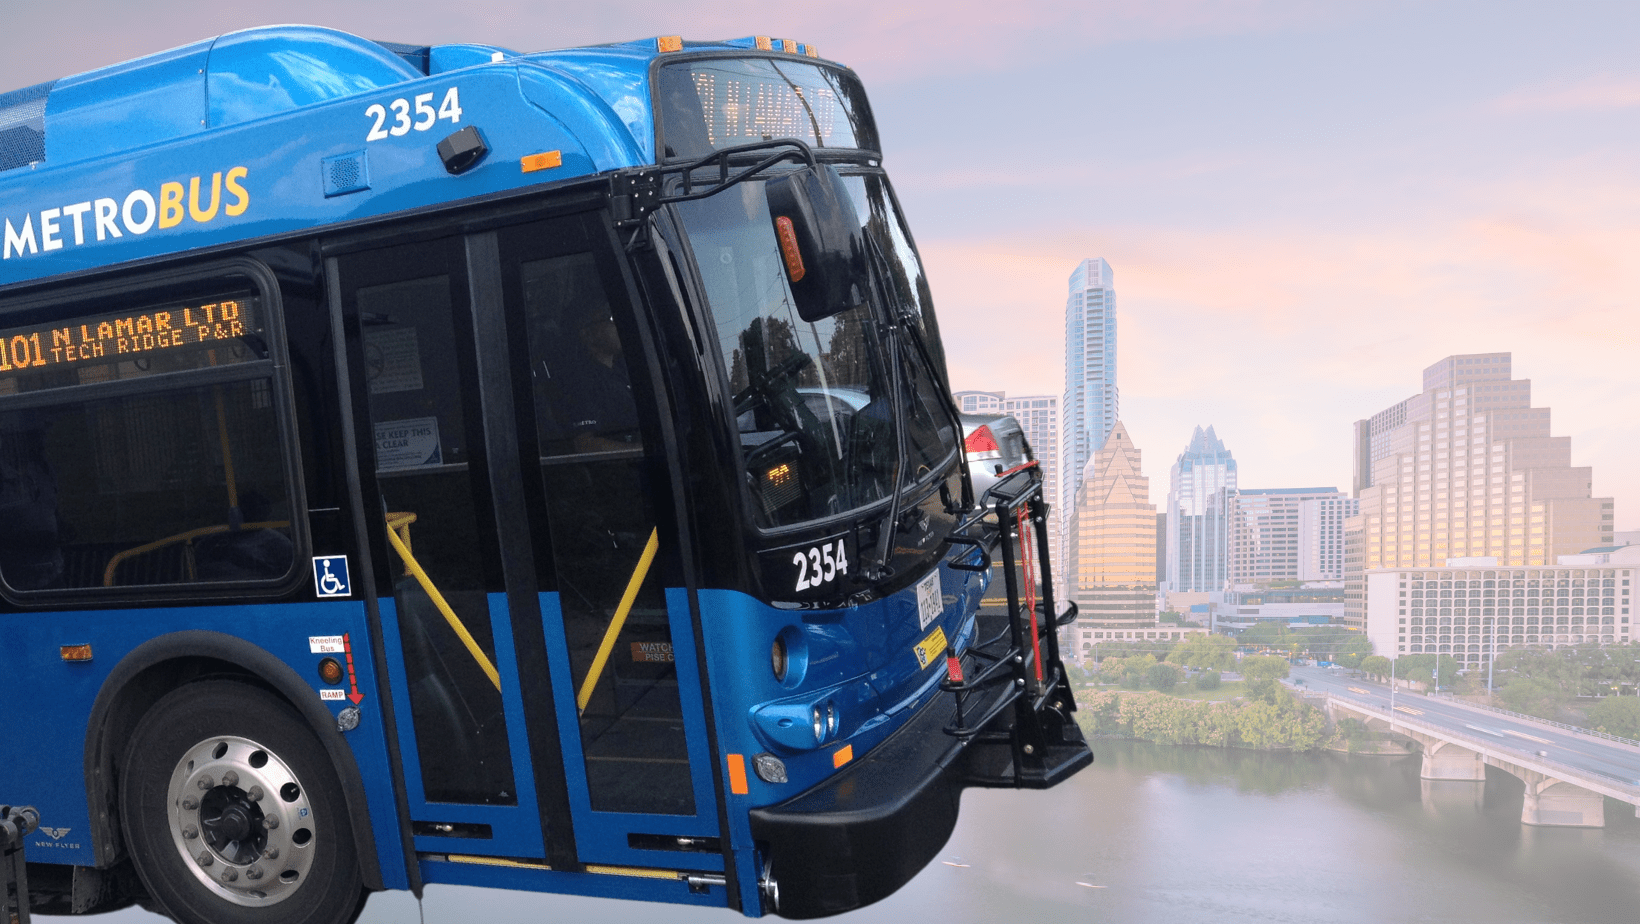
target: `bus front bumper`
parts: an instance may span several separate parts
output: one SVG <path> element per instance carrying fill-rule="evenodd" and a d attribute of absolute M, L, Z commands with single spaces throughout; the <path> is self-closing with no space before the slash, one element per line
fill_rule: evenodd
<path fill-rule="evenodd" d="M 750 811 L 752 837 L 768 860 L 770 910 L 786 918 L 804 919 L 841 913 L 876 902 L 900 888 L 931 862 L 946 843 L 957 821 L 961 791 L 968 786 L 999 788 L 1048 788 L 1092 763 L 1093 757 L 1068 710 L 1061 709 L 1047 717 L 1055 730 L 1052 743 L 1021 772 L 1015 772 L 1015 748 L 1010 733 L 1015 717 L 1011 709 L 999 714 L 983 734 L 962 740 L 944 732 L 955 716 L 953 699 L 943 695 L 934 697 L 894 735 L 828 780 L 782 803 Z"/>

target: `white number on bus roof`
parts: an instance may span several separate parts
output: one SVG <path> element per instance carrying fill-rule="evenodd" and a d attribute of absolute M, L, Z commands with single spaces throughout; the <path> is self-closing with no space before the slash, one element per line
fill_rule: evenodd
<path fill-rule="evenodd" d="M 385 106 L 379 103 L 370 105 L 365 111 L 365 117 L 374 121 L 366 137 L 367 142 L 383 140 L 392 137 L 402 136 L 412 131 L 427 131 L 443 118 L 458 125 L 463 111 L 459 101 L 459 91 L 457 87 L 451 87 L 446 90 L 436 113 L 431 104 L 436 93 L 431 92 L 417 95 L 412 101 L 402 98 L 396 99 Z M 392 125 L 388 125 L 388 112 L 391 108 L 393 115 Z M 415 117 L 412 121 L 412 104 Z"/>

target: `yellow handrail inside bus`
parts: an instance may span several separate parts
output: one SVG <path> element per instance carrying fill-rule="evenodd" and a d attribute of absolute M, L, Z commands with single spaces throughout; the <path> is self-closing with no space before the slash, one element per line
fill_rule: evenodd
<path fill-rule="evenodd" d="M 115 554 L 106 566 L 102 586 L 113 587 L 117 566 L 130 558 L 181 542 L 190 542 L 194 539 L 204 536 L 226 533 L 234 529 L 228 525 L 218 525 L 198 528 L 153 541 Z M 290 527 L 290 521 L 266 521 L 242 524 L 240 529 L 244 531 L 267 529 L 281 529 Z"/>
<path fill-rule="evenodd" d="M 658 551 L 658 527 L 652 532 L 613 616 L 577 697 L 578 713 L 584 712 L 594 689 L 604 670 L 617 638 L 635 602 L 637 595 Z"/>
<path fill-rule="evenodd" d="M 402 528 L 408 533 L 408 525 L 416 519 L 414 514 L 391 514 L 387 515 L 389 542 L 403 561 L 409 574 L 414 577 L 497 690 L 501 689 L 498 671 L 480 646 L 413 556 L 407 542 L 400 537 L 398 530 Z"/>

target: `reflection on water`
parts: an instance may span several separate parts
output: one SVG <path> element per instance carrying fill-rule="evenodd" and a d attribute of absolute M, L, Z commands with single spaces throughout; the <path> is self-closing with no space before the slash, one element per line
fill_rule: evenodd
<path fill-rule="evenodd" d="M 1518 780 L 1489 768 L 1485 784 L 1420 781 L 1417 758 L 1351 757 L 1154 746 L 1144 742 L 1095 741 L 1096 764 L 1049 792 L 968 791 L 961 821 L 942 859 L 885 902 L 836 919 L 842 924 L 902 924 L 916 919 L 958 924 L 1051 921 L 1182 924 L 1234 922 L 1438 922 L 1504 924 L 1630 922 L 1640 917 L 1640 824 L 1630 806 L 1608 800 L 1605 830 L 1530 828 L 1518 823 L 1525 790 Z M 425 921 L 453 924 L 483 917 L 487 924 L 593 919 L 605 922 L 732 922 L 730 912 L 433 885 L 426 891 Z M 373 897 L 361 921 L 392 924 L 418 920 L 414 899 L 400 893 Z M 99 920 L 148 923 L 160 919 L 132 910 Z"/>

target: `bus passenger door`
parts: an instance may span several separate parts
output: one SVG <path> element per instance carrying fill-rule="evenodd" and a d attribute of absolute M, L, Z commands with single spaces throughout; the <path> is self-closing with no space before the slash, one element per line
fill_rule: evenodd
<path fill-rule="evenodd" d="M 563 790 L 555 741 L 530 734 L 532 711 L 551 722 L 551 710 L 530 702 L 545 685 L 545 655 L 527 544 L 520 565 L 509 523 L 521 479 L 510 434 L 511 404 L 503 386 L 500 408 L 479 346 L 485 332 L 473 307 L 494 277 L 494 260 L 474 257 L 474 239 L 451 238 L 340 256 L 331 262 L 345 334 L 365 530 L 373 537 L 373 569 L 416 851 L 519 858 L 549 858 L 545 835 L 567 837 L 567 818 L 554 817 L 552 794 Z"/>
<path fill-rule="evenodd" d="M 583 863 L 678 869 L 722 870 L 718 808 L 708 746 L 703 695 L 684 568 L 672 462 L 663 424 L 668 414 L 644 324 L 635 309 L 617 242 L 600 213 L 586 212 L 504 229 L 498 234 L 502 284 L 517 387 L 516 402 L 552 681 L 577 851 Z"/>

